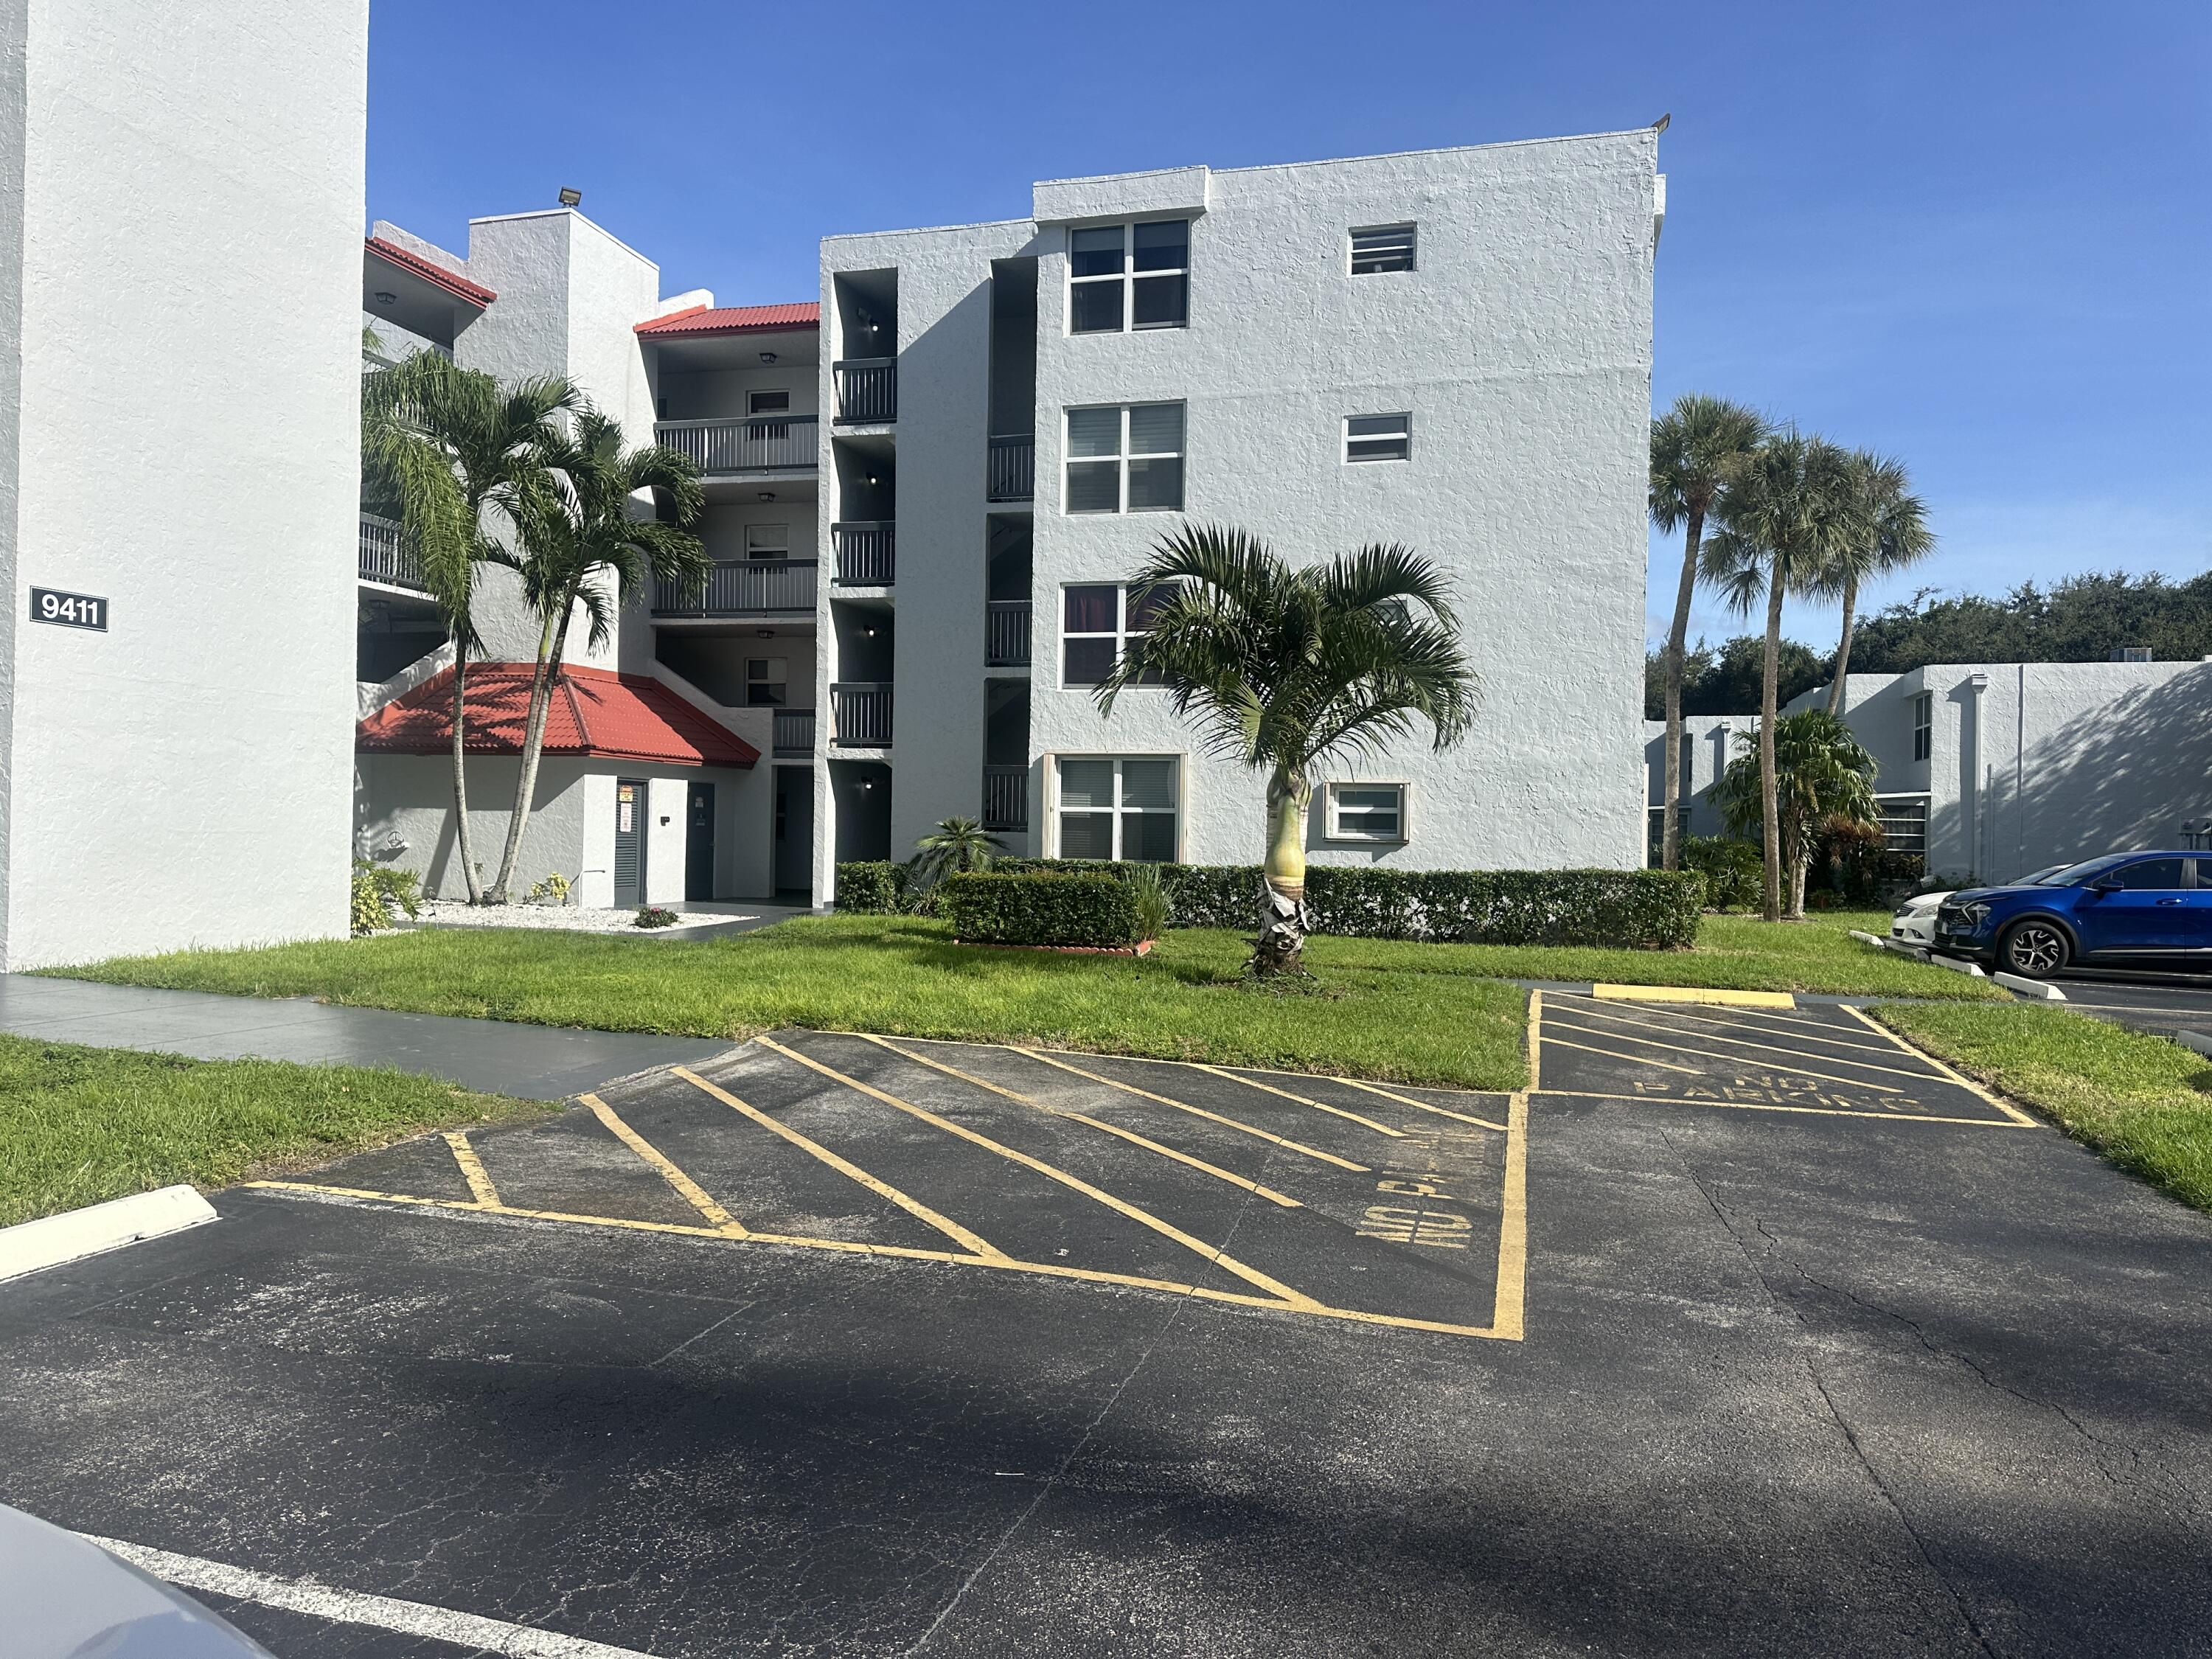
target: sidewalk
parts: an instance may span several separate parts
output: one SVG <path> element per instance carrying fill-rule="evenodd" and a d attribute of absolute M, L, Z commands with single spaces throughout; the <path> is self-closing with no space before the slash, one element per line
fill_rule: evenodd
<path fill-rule="evenodd" d="M 58 1042 L 165 1052 L 210 1060 L 257 1058 L 307 1063 L 386 1066 L 441 1078 L 469 1088 L 541 1100 L 562 1100 L 641 1072 L 672 1064 L 700 1065 L 736 1046 L 720 1040 L 589 1030 L 332 1006 L 303 999 L 261 999 L 0 975 L 0 1032 Z"/>

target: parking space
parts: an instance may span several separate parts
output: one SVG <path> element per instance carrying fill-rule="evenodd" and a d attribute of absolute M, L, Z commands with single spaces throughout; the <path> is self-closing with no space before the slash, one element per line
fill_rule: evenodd
<path fill-rule="evenodd" d="M 2075 973 L 2063 977 L 2058 983 L 2069 1006 L 2080 1012 L 2156 1035 L 2170 1036 L 2184 1030 L 2212 1037 L 2212 981 L 2172 976 L 2089 976 Z"/>

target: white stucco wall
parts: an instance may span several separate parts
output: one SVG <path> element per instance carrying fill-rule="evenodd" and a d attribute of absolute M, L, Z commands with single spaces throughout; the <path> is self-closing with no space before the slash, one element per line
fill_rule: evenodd
<path fill-rule="evenodd" d="M 6 967 L 133 951 L 343 933 L 347 920 L 367 18 L 366 0 L 256 0 L 190 12 L 141 0 L 34 0 L 10 6 L 3 33 L 28 33 L 20 84 L 0 73 L 0 198 L 20 167 L 22 239 L 0 209 L 0 334 L 21 376 L 1 435 L 19 487 L 8 515 L 11 619 L 24 615 L 33 585 L 93 593 L 112 602 L 107 633 L 15 623 L 11 641 Z"/>

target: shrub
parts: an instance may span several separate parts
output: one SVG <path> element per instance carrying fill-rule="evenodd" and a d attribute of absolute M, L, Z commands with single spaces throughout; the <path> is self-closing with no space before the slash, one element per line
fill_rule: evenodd
<path fill-rule="evenodd" d="M 1731 837 L 1690 837 L 1682 843 L 1681 855 L 1684 867 L 1703 875 L 1706 884 L 1706 903 L 1715 909 L 1750 908 L 1763 903 L 1763 849 L 1754 842 Z"/>
<path fill-rule="evenodd" d="M 531 887 L 526 895 L 526 902 L 557 907 L 566 907 L 574 884 L 562 872 L 553 872 Z"/>
<path fill-rule="evenodd" d="M 1141 939 L 1137 896 L 1130 882 L 1116 873 L 1000 872 L 953 874 L 942 884 L 943 899 L 957 938 L 964 942 L 1012 945 L 1126 947 Z"/>
<path fill-rule="evenodd" d="M 842 862 L 835 866 L 836 901 L 838 909 L 857 912 L 889 912 L 899 908 L 904 877 L 903 868 L 887 860 Z"/>
<path fill-rule="evenodd" d="M 418 915 L 421 904 L 418 873 L 356 858 L 354 861 L 351 884 L 350 930 L 356 936 L 389 928 L 395 924 L 395 908 L 411 920 Z"/>
<path fill-rule="evenodd" d="M 1139 939 L 1157 939 L 1167 930 L 1174 911 L 1158 865 L 1146 864 L 1133 867 L 1125 878 L 1133 899 Z"/>
<path fill-rule="evenodd" d="M 1102 873 L 1143 880 L 1137 872 L 1154 872 L 1176 927 L 1248 930 L 1255 925 L 1262 878 L 1258 866 L 1216 866 L 1116 861 L 1001 858 L 994 862 L 994 872 L 1013 873 Z"/>
<path fill-rule="evenodd" d="M 663 907 L 646 906 L 639 908 L 634 919 L 634 925 L 639 928 L 653 929 L 663 928 L 675 925 L 678 919 L 678 914 Z"/>

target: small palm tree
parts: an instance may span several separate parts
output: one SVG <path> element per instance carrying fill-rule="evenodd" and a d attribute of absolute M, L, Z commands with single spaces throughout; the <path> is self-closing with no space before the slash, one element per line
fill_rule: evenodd
<path fill-rule="evenodd" d="M 1328 760 L 1376 754 L 1426 721 L 1437 750 L 1456 744 L 1472 722 L 1476 685 L 1439 573 L 1430 562 L 1400 544 L 1371 544 L 1317 566 L 1293 569 L 1248 532 L 1215 526 L 1188 526 L 1162 540 L 1131 580 L 1157 599 L 1149 624 L 1095 693 L 1103 714 L 1131 684 L 1164 684 L 1177 716 L 1196 720 L 1208 750 L 1267 775 L 1265 883 L 1251 970 L 1265 975 L 1297 969 L 1312 918 L 1304 901 L 1304 823 L 1316 773 Z"/>
<path fill-rule="evenodd" d="M 560 434 L 556 418 L 578 403 L 580 393 L 565 378 L 541 377 L 504 388 L 489 374 L 461 368 L 427 349 L 362 376 L 362 455 L 365 485 L 380 501 L 392 505 L 454 650 L 452 715 L 452 760 L 457 852 L 471 903 L 482 902 L 483 895 L 471 839 L 465 763 L 466 661 L 480 647 L 472 616 L 475 579 L 480 565 L 508 554 L 507 538 L 517 519 L 534 510 L 551 488 L 544 455 Z"/>
<path fill-rule="evenodd" d="M 588 621 L 591 648 L 604 646 L 622 609 L 652 580 L 700 591 L 712 567 L 694 529 L 705 501 L 697 465 L 678 452 L 659 445 L 625 449 L 620 424 L 585 403 L 566 430 L 544 447 L 544 461 L 560 483 L 519 516 L 521 548 L 494 558 L 517 573 L 525 600 L 540 626 L 515 801 L 498 873 L 488 902 L 507 903 L 528 818 L 553 689 L 558 684 L 571 619 L 580 605 Z M 665 519 L 635 516 L 647 491 L 670 516 Z"/>
<path fill-rule="evenodd" d="M 1770 437 L 1739 470 L 1721 504 L 1722 529 L 1706 542 L 1701 562 L 1705 576 L 1726 592 L 1732 607 L 1745 616 L 1765 598 L 1765 617 L 1759 741 L 1764 827 L 1764 915 L 1771 922 L 1782 915 L 1784 864 L 1775 802 L 1776 777 L 1773 744 L 1778 714 L 1780 630 L 1785 593 L 1813 592 L 1843 549 L 1864 537 L 1866 520 L 1856 470 L 1847 453 L 1818 436 L 1802 436 L 1793 429 Z"/>
<path fill-rule="evenodd" d="M 1664 415 L 1651 421 L 1649 514 L 1660 531 L 1686 530 L 1684 557 L 1663 663 L 1665 745 L 1662 868 L 1680 867 L 1679 805 L 1683 721 L 1681 710 L 1687 625 L 1699 572 L 1704 527 L 1728 483 L 1768 433 L 1765 418 L 1739 404 L 1705 394 L 1684 393 Z"/>
<path fill-rule="evenodd" d="M 1763 826 L 1771 826 L 1779 839 L 1789 881 L 1789 916 L 1802 917 L 1806 878 L 1820 826 L 1835 819 L 1856 829 L 1876 830 L 1878 808 L 1873 791 L 1877 764 L 1842 719 L 1823 710 L 1808 709 L 1774 720 L 1769 745 L 1764 720 L 1759 738 L 1738 735 L 1741 753 L 1708 793 L 1732 835 L 1747 836 Z M 1776 787 L 1769 797 L 1762 775 L 1762 761 L 1769 751 L 1774 757 Z M 1765 810 L 1771 798 L 1777 810 Z"/>
<path fill-rule="evenodd" d="M 977 820 L 957 816 L 943 819 L 916 842 L 916 852 L 907 864 L 906 899 L 911 908 L 926 908 L 932 902 L 936 887 L 949 875 L 986 870 L 1006 846 L 1002 840 L 985 831 Z"/>
<path fill-rule="evenodd" d="M 1869 578 L 1900 570 L 1929 556 L 1936 542 L 1927 525 L 1925 505 L 1911 489 L 1909 477 L 1902 462 L 1861 450 L 1852 456 L 1865 521 L 1860 538 L 1840 549 L 1818 584 L 1821 592 L 1839 600 L 1842 611 L 1839 645 L 1826 707 L 1830 714 L 1843 714 L 1860 583 Z"/>

